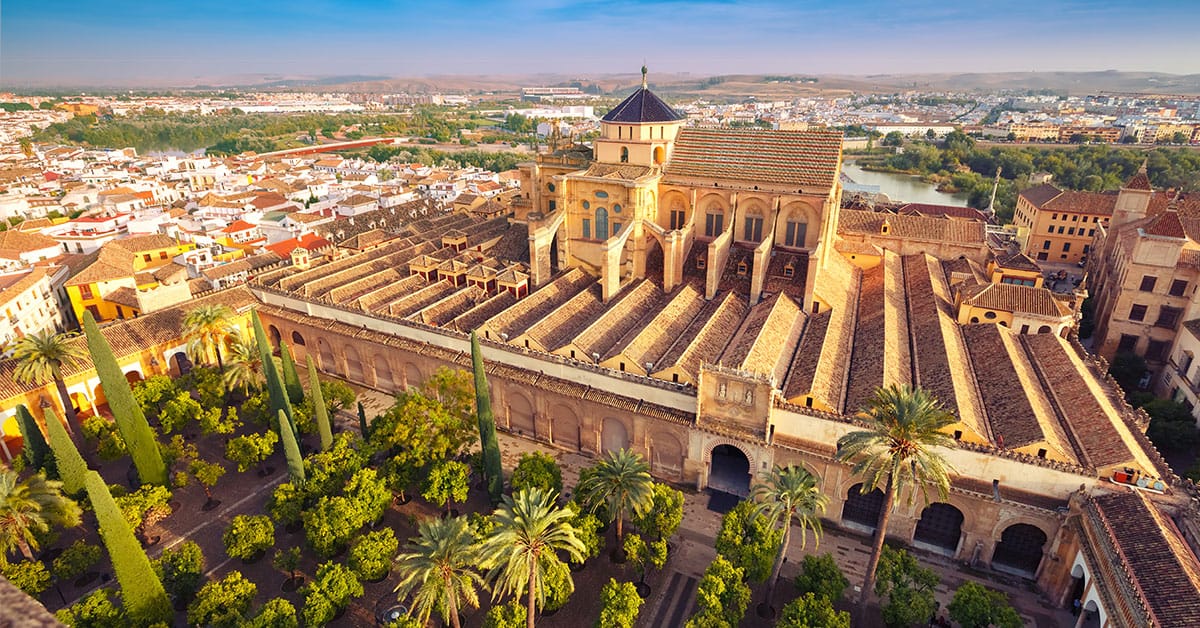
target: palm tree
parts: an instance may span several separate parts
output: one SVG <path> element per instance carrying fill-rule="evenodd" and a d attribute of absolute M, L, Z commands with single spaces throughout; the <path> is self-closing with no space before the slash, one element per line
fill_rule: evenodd
<path fill-rule="evenodd" d="M 480 565 L 490 570 L 488 578 L 492 586 L 494 599 L 511 593 L 515 598 L 527 593 L 527 628 L 534 628 L 536 607 L 545 601 L 544 574 L 559 561 L 558 552 L 566 552 L 572 559 L 581 561 L 585 547 L 568 521 L 574 516 L 571 510 L 557 506 L 554 502 L 558 494 L 535 488 L 519 490 L 513 497 L 503 496 L 502 502 L 493 515 L 496 525 L 492 534 L 480 547 Z"/>
<path fill-rule="evenodd" d="M 825 511 L 829 498 L 820 492 L 820 478 L 802 466 L 776 467 L 764 475 L 763 482 L 754 487 L 753 496 L 758 502 L 755 511 L 756 515 L 765 515 L 773 526 L 782 521 L 784 525 L 782 541 L 773 568 L 765 601 L 767 608 L 771 606 L 774 591 L 786 556 L 793 524 L 799 524 L 802 532 L 801 547 L 806 545 L 806 532 L 811 529 L 818 544 L 822 531 L 820 517 Z"/>
<path fill-rule="evenodd" d="M 852 432 L 839 439 L 837 457 L 841 461 L 853 463 L 852 473 L 863 477 L 862 492 L 867 493 L 883 484 L 885 497 L 876 530 L 872 551 L 859 601 L 861 617 L 874 586 L 876 570 L 882 550 L 889 517 L 897 495 L 909 488 L 907 504 L 918 489 L 927 504 L 929 487 L 936 488 L 940 500 L 948 499 L 951 468 L 934 447 L 955 448 L 954 438 L 940 431 L 958 420 L 924 389 L 893 385 L 877 389 L 861 411 L 869 425 L 868 429 Z"/>
<path fill-rule="evenodd" d="M 17 363 L 13 376 L 22 383 L 34 383 L 43 384 L 52 380 L 57 388 L 72 439 L 81 452 L 85 450 L 82 444 L 82 433 L 77 414 L 64 380 L 62 372 L 64 368 L 73 366 L 83 359 L 86 353 L 81 343 L 73 341 L 74 334 L 45 331 L 24 336 L 16 342 L 13 349 L 13 356 Z"/>
<path fill-rule="evenodd" d="M 188 343 L 188 352 L 198 361 L 214 354 L 219 371 L 224 375 L 224 368 L 221 347 L 235 332 L 236 326 L 229 321 L 235 313 L 226 305 L 206 305 L 189 310 L 183 320 L 183 337 Z"/>
<path fill-rule="evenodd" d="M 239 329 L 232 337 L 229 349 L 228 369 L 224 373 L 224 384 L 231 389 L 241 387 L 248 391 L 252 387 L 257 385 L 262 381 L 263 371 L 263 364 L 257 341 L 253 336 Z"/>
<path fill-rule="evenodd" d="M 626 513 L 642 516 L 653 504 L 653 482 L 649 473 L 649 466 L 640 455 L 625 448 L 615 452 L 610 452 L 607 458 L 595 464 L 593 473 L 580 482 L 577 488 L 584 502 L 594 511 L 602 505 L 606 506 L 607 512 L 615 519 L 618 548 L 623 539 L 623 520 Z"/>
<path fill-rule="evenodd" d="M 462 603 L 478 608 L 479 600 L 476 587 L 483 584 L 483 578 L 476 570 L 478 547 L 465 516 L 445 519 L 432 518 L 422 521 L 419 527 L 419 536 L 410 547 L 411 552 L 399 554 L 396 559 L 400 580 L 395 590 L 401 600 L 415 590 L 412 610 L 416 611 L 418 620 L 424 624 L 436 607 L 441 613 L 443 622 L 448 622 L 455 628 L 460 628 L 459 610 Z"/>
<path fill-rule="evenodd" d="M 17 473 L 5 467 L 0 467 L 0 565 L 7 564 L 7 555 L 16 548 L 26 559 L 33 560 L 33 550 L 38 549 L 38 534 L 45 533 L 54 525 L 72 527 L 80 524 L 81 509 L 77 503 L 62 493 L 62 482 L 49 480 L 40 472 L 20 482 Z"/>

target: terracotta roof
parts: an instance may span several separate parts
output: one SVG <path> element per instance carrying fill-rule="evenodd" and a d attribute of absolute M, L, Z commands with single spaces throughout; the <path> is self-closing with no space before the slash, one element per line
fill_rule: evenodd
<path fill-rule="evenodd" d="M 1200 623 L 1200 564 L 1172 520 L 1145 496 L 1135 492 L 1103 495 L 1094 498 L 1085 506 L 1094 512 L 1112 542 L 1117 554 L 1117 562 L 1112 567 L 1122 570 L 1124 577 L 1142 603 L 1151 626 L 1190 627 Z"/>
<path fill-rule="evenodd" d="M 15 298 L 48 275 L 49 271 L 43 267 L 35 267 L 27 271 L 0 276 L 0 305 L 6 303 Z"/>
<path fill-rule="evenodd" d="M 916 203 L 909 203 L 900 207 L 896 212 L 901 214 L 920 215 L 934 217 L 957 218 L 976 220 L 986 222 L 986 216 L 977 209 L 969 207 Z"/>
<path fill-rule="evenodd" d="M 601 120 L 605 122 L 626 123 L 647 123 L 670 122 L 681 120 L 682 116 L 647 88 L 643 87 L 636 91 L 611 110 Z"/>
<path fill-rule="evenodd" d="M 789 131 L 713 128 L 685 128 L 679 132 L 672 155 L 665 169 L 668 176 L 784 184 L 801 188 L 829 189 L 835 185 L 841 156 L 842 133 L 833 131 Z"/>
<path fill-rule="evenodd" d="M 58 242 L 52 238 L 37 233 L 21 231 L 17 229 L 0 230 L 0 251 L 14 251 L 18 253 L 25 253 L 59 246 Z"/>
<path fill-rule="evenodd" d="M 137 297 L 136 290 L 132 288 L 123 286 L 116 289 L 103 296 L 104 300 L 110 302 L 129 307 L 140 309 L 141 307 Z"/>
<path fill-rule="evenodd" d="M 1033 260 L 1024 254 L 1019 252 L 1008 254 L 998 254 L 995 259 L 998 266 L 1006 269 L 1036 272 L 1041 272 L 1041 267 Z"/>
<path fill-rule="evenodd" d="M 1063 311 L 1049 289 L 1021 285 L 1000 283 L 989 283 L 982 285 L 964 287 L 964 301 L 974 306 L 993 310 L 1025 313 L 1051 317 L 1059 317 L 1068 314 Z"/>
<path fill-rule="evenodd" d="M 0 575 L 0 626 L 20 626 L 26 628 L 58 627 L 65 626 L 38 601 L 28 595 Z"/>
<path fill-rule="evenodd" d="M 1128 189 L 1135 190 L 1152 191 L 1153 189 L 1146 173 L 1144 170 L 1140 170 L 1126 182 L 1123 188 Z"/>
<path fill-rule="evenodd" d="M 1051 184 L 1047 183 L 1020 192 L 1019 196 L 1023 197 L 1035 207 L 1040 208 L 1047 202 L 1060 195 L 1063 191 Z"/>
<path fill-rule="evenodd" d="M 1145 234 L 1164 237 L 1179 238 L 1183 238 L 1187 237 L 1187 232 L 1177 212 L 1172 210 L 1168 210 L 1152 218 L 1142 229 Z"/>
<path fill-rule="evenodd" d="M 1114 192 L 1093 192 L 1062 190 L 1050 184 L 1044 184 L 1021 192 L 1020 195 L 1040 210 L 1082 213 L 1093 215 L 1112 215 L 1118 195 Z"/>
<path fill-rule="evenodd" d="M 649 175 L 653 172 L 651 168 L 646 166 L 632 165 L 617 165 L 597 163 L 593 163 L 583 172 L 583 176 L 624 180 L 635 180 Z"/>
<path fill-rule="evenodd" d="M 983 244 L 986 236 L 986 225 L 980 222 L 959 220 L 951 220 L 914 215 L 895 215 L 864 210 L 841 210 L 837 232 L 844 234 L 856 234 L 880 236 L 902 239 L 912 239 L 969 244 Z M 884 235 L 883 228 L 886 222 L 889 231 Z"/>

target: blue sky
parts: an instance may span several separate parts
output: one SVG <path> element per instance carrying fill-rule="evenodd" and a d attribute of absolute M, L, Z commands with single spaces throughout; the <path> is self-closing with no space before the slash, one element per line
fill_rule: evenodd
<path fill-rule="evenodd" d="M 595 73 L 635 72 L 645 58 L 653 71 L 707 73 L 856 74 L 919 72 L 1088 70 L 1141 70 L 1183 73 L 1200 73 L 1200 40 L 1192 31 L 1200 12 L 1196 0 L 1089 1 L 1019 0 L 1010 2 L 845 0 L 837 3 L 806 0 L 647 0 L 639 2 L 546 0 L 468 1 L 298 0 L 275 3 L 252 0 L 169 0 L 64 2 L 59 0 L 5 0 L 0 7 L 0 85 L 40 83 L 160 82 L 179 85 L 243 74 L 419 76 L 441 74 Z"/>

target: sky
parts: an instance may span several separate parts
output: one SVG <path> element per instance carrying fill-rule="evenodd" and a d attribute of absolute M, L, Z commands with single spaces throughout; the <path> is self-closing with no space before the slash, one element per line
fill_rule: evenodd
<path fill-rule="evenodd" d="M 564 74 L 636 73 L 644 61 L 655 71 L 704 75 L 742 73 L 831 74 L 1116 70 L 1200 73 L 1200 40 L 1192 30 L 1200 13 L 1196 0 L 1017 0 L 994 2 L 971 0 L 644 0 L 639 2 L 544 0 L 471 1 L 459 0 L 285 0 L 277 3 L 254 0 L 115 0 L 75 2 L 56 0 L 4 0 L 0 5 L 0 86 L 138 84 L 187 85 L 259 74 L 288 76 L 374 75 L 386 76 Z"/>

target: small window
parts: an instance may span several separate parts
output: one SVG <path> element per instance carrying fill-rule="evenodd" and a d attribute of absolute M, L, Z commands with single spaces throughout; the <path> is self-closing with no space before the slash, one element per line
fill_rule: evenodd
<path fill-rule="evenodd" d="M 1070 227 L 1068 230 L 1068 235 L 1074 235 L 1075 233 L 1075 229 L 1074 227 Z"/>
<path fill-rule="evenodd" d="M 1149 361 L 1161 362 L 1165 361 L 1167 352 L 1170 346 L 1170 342 L 1159 340 L 1149 340 L 1144 358 Z"/>
<path fill-rule="evenodd" d="M 1047 232 L 1051 234 L 1055 233 L 1054 232 L 1054 227 L 1052 224 L 1050 227 L 1049 225 Z"/>
<path fill-rule="evenodd" d="M 556 187 L 554 183 L 550 183 L 547 185 L 548 191 L 552 193 L 556 191 Z"/>
<path fill-rule="evenodd" d="M 599 190 L 594 193 L 595 197 L 603 199 L 608 198 L 609 194 L 605 191 L 603 190 Z"/>
<path fill-rule="evenodd" d="M 621 213 L 622 208 L 620 204 L 615 204 L 614 203 L 613 208 L 614 213 Z"/>
<path fill-rule="evenodd" d="M 591 223 L 590 219 L 582 219 L 582 237 L 586 239 L 591 239 Z"/>
<path fill-rule="evenodd" d="M 549 201 L 548 202 L 548 208 L 550 212 L 556 211 L 556 202 L 555 200 L 551 200 Z"/>
<path fill-rule="evenodd" d="M 957 440 L 961 440 L 963 434 L 961 430 L 955 430 L 953 434 L 954 439 L 957 441 Z"/>
<path fill-rule="evenodd" d="M 1046 239 L 1043 243 L 1043 247 L 1042 245 L 1043 250 L 1047 250 L 1049 249 L 1051 245 L 1051 241 Z"/>
<path fill-rule="evenodd" d="M 1117 353 L 1127 353 L 1134 352 L 1140 337 L 1138 335 L 1122 334 L 1119 341 L 1117 349 Z"/>
<path fill-rule="evenodd" d="M 626 370 L 626 365 L 624 362 L 620 362 L 619 365 L 619 370 L 623 372 Z"/>
<path fill-rule="evenodd" d="M 1059 226 L 1057 232 L 1059 234 L 1063 234 L 1065 229 L 1065 227 L 1063 226 Z"/>
<path fill-rule="evenodd" d="M 1071 243 L 1068 242 L 1063 244 L 1063 249 L 1061 249 L 1065 252 L 1069 252 L 1070 250 Z"/>
<path fill-rule="evenodd" d="M 152 256 L 151 255 L 147 253 L 148 254 L 143 254 L 143 260 L 147 262 L 148 262 L 152 260 Z"/>
<path fill-rule="evenodd" d="M 794 277 L 795 271 L 794 267 L 790 263 L 784 267 L 783 271 L 783 275 L 788 278 Z"/>
<path fill-rule="evenodd" d="M 703 257 L 698 257 L 696 261 L 696 268 L 702 270 L 706 268 L 706 259 Z"/>
<path fill-rule="evenodd" d="M 988 320 L 994 320 L 997 316 L 997 314 L 993 311 L 988 311 L 984 313 L 984 318 Z"/>
<path fill-rule="evenodd" d="M 737 273 L 739 276 L 743 276 L 747 274 L 748 270 L 748 266 L 745 261 L 739 261 L 737 268 Z"/>
<path fill-rule="evenodd" d="M 1153 292 L 1155 287 L 1157 278 L 1154 276 L 1147 275 L 1142 278 L 1140 286 L 1140 291 L 1149 292 Z"/>
<path fill-rule="evenodd" d="M 675 384 L 679 382 L 679 376 L 677 373 L 673 373 L 672 376 L 672 380 Z"/>
<path fill-rule="evenodd" d="M 1129 316 L 1129 319 L 1135 321 L 1143 321 L 1147 312 L 1148 307 L 1146 305 L 1138 304 L 1134 304 L 1131 308 Z"/>
<path fill-rule="evenodd" d="M 1028 334 L 1030 329 L 1030 326 L 1026 324 L 1027 325 L 1022 325 L 1022 327 L 1020 333 L 1023 334 Z"/>
<path fill-rule="evenodd" d="M 1072 215 L 1072 219 L 1071 217 L 1072 222 L 1077 222 L 1078 220 L 1078 215 Z"/>
<path fill-rule="evenodd" d="M 1046 458 L 1047 453 L 1047 449 L 1039 449 L 1037 452 L 1037 457 L 1040 458 Z"/>
<path fill-rule="evenodd" d="M 620 159 L 621 163 L 627 163 L 629 160 L 629 151 L 627 147 L 622 147 L 621 150 Z"/>
<path fill-rule="evenodd" d="M 1170 296 L 1184 296 L 1188 283 L 1186 280 L 1177 279 L 1172 282 L 1169 292 Z"/>
<path fill-rule="evenodd" d="M 590 202 L 585 200 L 581 203 L 582 208 L 586 210 L 590 209 Z"/>

